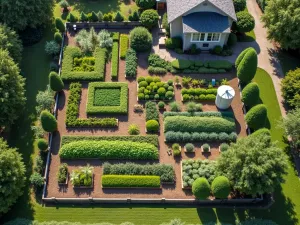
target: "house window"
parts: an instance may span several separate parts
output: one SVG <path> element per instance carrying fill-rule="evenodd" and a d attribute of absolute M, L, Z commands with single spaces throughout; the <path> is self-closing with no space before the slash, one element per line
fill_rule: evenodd
<path fill-rule="evenodd" d="M 205 40 L 205 33 L 192 33 L 192 37 L 191 41 L 194 42 L 200 42 Z"/>
<path fill-rule="evenodd" d="M 191 42 L 219 42 L 220 40 L 221 34 L 219 33 L 192 33 L 191 36 Z"/>

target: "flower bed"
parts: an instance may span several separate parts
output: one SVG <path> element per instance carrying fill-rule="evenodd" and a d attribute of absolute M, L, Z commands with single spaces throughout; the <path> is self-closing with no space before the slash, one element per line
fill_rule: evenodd
<path fill-rule="evenodd" d="M 192 100 L 199 101 L 214 101 L 216 98 L 217 93 L 217 89 L 215 88 L 204 89 L 198 88 L 190 88 L 188 89 L 184 88 L 181 90 L 182 100 L 184 101 L 188 101 Z"/>
<path fill-rule="evenodd" d="M 114 80 L 116 80 L 118 77 L 119 58 L 119 43 L 118 41 L 114 41 L 113 44 L 112 50 L 111 69 L 111 78 Z"/>
<path fill-rule="evenodd" d="M 67 46 L 64 51 L 64 56 L 62 66 L 61 76 L 63 80 L 72 81 L 89 81 L 98 80 L 103 81 L 105 76 L 105 66 L 107 58 L 106 53 L 107 50 L 103 48 L 97 48 L 94 52 L 95 62 L 94 67 L 94 71 L 74 71 L 74 58 L 82 57 L 82 53 L 80 49 L 77 47 L 73 47 Z"/>
<path fill-rule="evenodd" d="M 101 141 L 99 140 L 114 141 L 124 141 L 139 142 L 143 142 L 151 144 L 157 147 L 158 147 L 158 136 L 156 135 L 152 135 L 142 136 L 138 135 L 124 136 L 77 136 L 72 135 L 68 136 L 62 136 L 61 142 L 61 146 L 62 146 L 66 144 L 77 141 L 88 140 Z"/>
<path fill-rule="evenodd" d="M 197 160 L 190 159 L 186 160 L 182 160 L 182 187 L 185 188 L 191 188 L 192 185 L 195 180 L 200 177 L 205 177 L 209 182 L 210 183 L 213 181 L 216 176 L 215 171 L 215 161 L 205 160 Z"/>
<path fill-rule="evenodd" d="M 65 163 L 61 165 L 60 166 L 57 174 L 58 184 L 61 185 L 67 185 L 68 181 L 68 168 L 66 163 Z"/>
<path fill-rule="evenodd" d="M 161 79 L 158 77 L 154 77 L 149 76 L 145 77 L 139 77 L 138 80 L 138 99 L 139 101 L 144 100 L 155 100 L 160 101 L 158 100 L 168 101 L 172 100 L 174 97 L 174 92 L 173 81 L 171 80 L 167 82 L 161 82 Z"/>
<path fill-rule="evenodd" d="M 126 57 L 126 53 L 128 49 L 129 41 L 128 35 L 126 34 L 121 34 L 120 37 L 120 57 L 123 61 Z"/>
<path fill-rule="evenodd" d="M 160 177 L 158 176 L 149 176 L 129 175 L 103 175 L 102 178 L 102 187 L 105 188 L 139 188 L 137 187 L 144 188 L 160 188 Z"/>
<path fill-rule="evenodd" d="M 106 140 L 96 141 L 85 140 L 73 142 L 63 145 L 59 151 L 59 154 L 62 159 L 117 159 L 140 160 L 153 160 L 158 159 L 158 149 L 154 145 L 146 143 L 142 143 L 126 141 L 104 141 Z"/>
<path fill-rule="evenodd" d="M 108 114 L 127 114 L 128 110 L 128 83 L 112 82 L 94 82 L 89 84 L 88 91 L 88 97 L 87 110 L 86 110 L 88 114 L 97 114 L 101 113 Z"/>
<path fill-rule="evenodd" d="M 159 121 L 159 112 L 157 108 L 156 103 L 152 102 L 148 102 L 145 104 L 146 114 L 146 121 L 153 120 Z"/>
<path fill-rule="evenodd" d="M 100 118 L 102 119 L 96 118 L 82 119 L 78 118 L 79 112 L 79 108 L 81 93 L 81 89 L 82 85 L 79 83 L 71 83 L 70 87 L 70 91 L 69 95 L 67 108 L 66 113 L 66 126 L 69 127 L 117 127 L 118 125 L 118 120 L 115 118 Z"/>
<path fill-rule="evenodd" d="M 173 116 L 171 117 L 166 117 L 164 121 L 164 126 L 165 132 L 172 131 L 174 131 L 179 132 L 177 131 L 186 132 L 205 132 L 209 133 L 214 132 L 219 133 L 223 132 L 228 133 L 235 132 L 236 126 L 235 127 L 235 122 L 234 120 L 230 118 L 212 117 L 189 117 L 177 116 Z"/>
<path fill-rule="evenodd" d="M 106 175 L 113 175 L 111 174 L 120 175 L 152 175 L 159 176 L 161 181 L 162 182 L 173 183 L 175 179 L 175 174 L 174 169 L 172 165 L 160 164 L 149 164 L 143 165 L 129 162 L 127 163 L 111 164 L 107 162 L 103 164 L 103 174 Z"/>

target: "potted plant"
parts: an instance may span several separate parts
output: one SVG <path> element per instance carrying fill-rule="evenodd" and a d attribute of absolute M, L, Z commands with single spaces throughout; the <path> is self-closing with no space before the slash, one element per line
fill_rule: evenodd
<path fill-rule="evenodd" d="M 58 183 L 60 185 L 67 185 L 68 181 L 68 165 L 66 163 L 62 163 L 64 164 L 60 165 L 57 175 Z"/>
<path fill-rule="evenodd" d="M 182 155 L 181 154 L 181 147 L 178 143 L 174 143 L 172 146 L 173 154 L 174 157 Z"/>
<path fill-rule="evenodd" d="M 184 148 L 185 152 L 194 152 L 195 150 L 195 148 L 193 144 L 191 143 L 187 143 Z"/>
<path fill-rule="evenodd" d="M 201 151 L 205 153 L 210 152 L 210 148 L 209 144 L 205 143 L 207 144 L 203 144 L 201 148 L 203 150 Z"/>

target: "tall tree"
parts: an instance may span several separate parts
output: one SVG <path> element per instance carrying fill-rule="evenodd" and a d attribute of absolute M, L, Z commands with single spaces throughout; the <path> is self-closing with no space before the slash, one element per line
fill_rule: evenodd
<path fill-rule="evenodd" d="M 13 30 L 7 26 L 3 24 L 0 24 L 0 44 L 1 48 L 8 50 L 9 53 L 12 58 L 18 63 L 21 61 L 22 52 L 23 48 L 21 40 L 19 38 L 18 34 Z"/>
<path fill-rule="evenodd" d="M 237 143 L 231 144 L 229 149 L 221 154 L 217 161 L 217 174 L 225 176 L 229 179 L 234 189 L 253 196 L 257 194 L 270 193 L 274 191 L 275 187 L 284 181 L 283 177 L 286 173 L 286 169 L 288 165 L 287 158 L 282 149 L 278 148 L 274 143 L 270 142 L 268 135 L 262 134 L 258 134 L 254 136 L 251 135 L 247 137 L 239 139 Z"/>
<path fill-rule="evenodd" d="M 283 49 L 296 49 L 300 48 L 300 25 L 299 27 L 300 21 L 300 0 L 271 0 L 273 1 L 268 1 L 268 5 L 266 6 L 265 11 L 262 17 L 262 21 L 264 22 L 267 29 L 268 34 L 268 38 L 273 40 L 279 43 Z"/>
<path fill-rule="evenodd" d="M 50 21 L 53 17 L 54 0 L 0 0 L 0 21 L 18 30 L 24 30 L 27 26 L 34 27 L 45 24 Z"/>
<path fill-rule="evenodd" d="M 0 137 L 0 214 L 6 213 L 9 209 L 16 201 L 21 194 L 22 196 L 25 179 L 25 167 L 21 156 L 15 148 L 10 148 L 4 140 Z"/>
<path fill-rule="evenodd" d="M 25 83 L 25 79 L 21 76 L 19 68 L 9 55 L 8 51 L 0 49 L 0 103 L 1 107 L 0 114 L 0 127 L 6 127 L 11 125 L 18 117 L 24 105 L 26 100 L 25 95 L 25 91 L 24 87 Z"/>

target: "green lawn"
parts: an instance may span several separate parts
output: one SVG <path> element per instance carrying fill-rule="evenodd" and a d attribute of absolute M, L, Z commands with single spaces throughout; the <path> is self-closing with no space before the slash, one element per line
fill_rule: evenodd
<path fill-rule="evenodd" d="M 134 1 L 127 0 L 123 1 L 115 0 L 103 0 L 99 1 L 99 0 L 95 1 L 89 0 L 70 0 L 68 1 L 72 8 L 71 12 L 75 15 L 79 17 L 79 16 L 82 11 L 86 13 L 89 13 L 93 11 L 97 13 L 100 11 L 104 14 L 104 13 L 108 13 L 110 12 L 115 13 L 119 11 L 125 16 L 126 20 L 131 13 L 131 12 L 139 10 Z M 66 14 L 62 14 L 60 6 L 57 3 L 56 6 L 54 10 L 54 13 L 55 17 L 61 17 L 62 19 L 66 19 Z"/>

